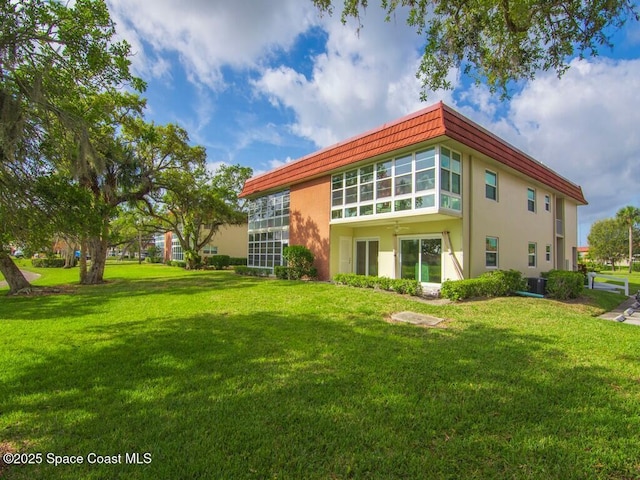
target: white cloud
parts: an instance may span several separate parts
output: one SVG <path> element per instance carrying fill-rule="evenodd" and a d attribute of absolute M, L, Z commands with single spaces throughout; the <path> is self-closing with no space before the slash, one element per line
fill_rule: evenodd
<path fill-rule="evenodd" d="M 212 88 L 220 88 L 224 83 L 221 67 L 228 66 L 237 68 L 256 67 L 257 61 L 275 49 L 288 48 L 300 33 L 305 31 L 317 18 L 312 2 L 301 2 L 297 0 L 236 0 L 232 2 L 197 0 L 178 2 L 171 0 L 108 0 L 110 11 L 117 24 L 118 32 L 131 43 L 137 53 L 133 63 L 137 73 L 144 76 L 152 75 L 157 76 L 168 75 L 169 66 L 164 57 L 167 53 L 176 53 L 192 82 L 204 84 Z"/>
<path fill-rule="evenodd" d="M 628 204 L 640 205 L 640 137 L 637 133 L 640 120 L 640 60 L 614 60 L 601 58 L 594 60 L 574 60 L 566 74 L 560 80 L 552 73 L 545 73 L 527 84 L 506 106 L 506 117 L 494 118 L 498 101 L 487 96 L 487 87 L 475 87 L 461 97 L 470 102 L 473 107 L 461 107 L 461 111 L 490 130 L 513 144 L 573 182 L 581 186 L 589 205 L 580 209 L 581 233 L 586 236 L 590 224 L 595 220 L 613 215 L 621 207 Z"/>
<path fill-rule="evenodd" d="M 273 169 L 283 166 L 296 160 L 288 156 L 283 160 L 276 159 L 272 159 L 269 163 L 270 168 Z"/>
<path fill-rule="evenodd" d="M 254 84 L 256 89 L 266 95 L 274 105 L 280 105 L 294 110 L 296 121 L 289 127 L 294 134 L 311 140 L 321 147 L 332 144 L 424 107 L 420 100 L 420 83 L 415 76 L 420 56 L 420 38 L 402 20 L 383 22 L 384 10 L 372 7 L 363 19 L 364 27 L 357 36 L 354 26 L 343 26 L 338 18 L 324 18 L 323 27 L 328 35 L 326 52 L 315 57 L 313 71 L 309 78 L 290 67 L 283 66 L 269 69 Z M 448 93 L 430 96 L 430 102 L 451 97 Z"/>

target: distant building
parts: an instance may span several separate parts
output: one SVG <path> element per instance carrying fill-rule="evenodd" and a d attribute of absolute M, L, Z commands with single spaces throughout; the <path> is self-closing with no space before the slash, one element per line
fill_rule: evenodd
<path fill-rule="evenodd" d="M 247 247 L 246 243 L 247 235 L 247 223 L 240 225 L 230 225 L 222 226 L 205 247 L 199 252 L 204 258 L 213 255 L 227 255 L 231 257 L 246 258 L 247 254 Z M 155 245 L 161 253 L 164 262 L 175 260 L 181 261 L 184 260 L 184 252 L 177 237 L 171 232 L 159 235 L 155 237 Z"/>

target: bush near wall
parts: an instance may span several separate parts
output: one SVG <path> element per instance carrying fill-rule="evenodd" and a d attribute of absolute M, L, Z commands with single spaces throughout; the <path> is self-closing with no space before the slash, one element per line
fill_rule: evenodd
<path fill-rule="evenodd" d="M 245 257 L 230 257 L 230 266 L 246 266 L 247 264 L 247 258 Z"/>
<path fill-rule="evenodd" d="M 61 268 L 65 266 L 65 260 L 61 258 L 33 258 L 32 263 L 33 267 L 42 268 Z"/>
<path fill-rule="evenodd" d="M 334 283 L 338 284 L 351 286 L 361 288 L 376 288 L 381 290 L 392 291 L 402 294 L 407 294 L 415 296 L 421 295 L 422 289 L 420 282 L 415 280 L 403 279 L 393 279 L 386 277 L 368 276 L 349 273 L 351 274 L 336 274 L 333 278 Z"/>
<path fill-rule="evenodd" d="M 455 301 L 478 297 L 493 297 L 513 295 L 517 291 L 521 291 L 526 290 L 526 280 L 523 278 L 522 273 L 516 270 L 496 270 L 482 274 L 478 278 L 454 281 L 448 280 L 443 283 L 440 293 L 442 297 Z"/>
<path fill-rule="evenodd" d="M 234 266 L 234 272 L 239 275 L 248 276 L 264 277 L 268 277 L 271 273 L 269 269 L 258 268 L 243 266 Z"/>
<path fill-rule="evenodd" d="M 274 266 L 274 273 L 276 278 L 286 280 L 299 280 L 304 278 L 313 279 L 317 278 L 317 271 L 316 267 L 309 267 L 302 270 L 293 267 L 283 266 Z"/>
<path fill-rule="evenodd" d="M 560 300 L 567 300 L 573 298 L 578 298 L 583 292 L 585 281 L 585 277 L 583 273 L 579 272 L 556 270 L 553 270 L 542 274 L 543 278 L 547 278 L 547 293 L 549 297 Z"/>
<path fill-rule="evenodd" d="M 278 271 L 273 270 L 279 278 L 294 280 L 302 279 L 306 277 L 312 279 L 317 277 L 317 269 L 313 266 L 314 258 L 314 254 L 307 248 L 301 245 L 292 245 L 284 248 L 283 253 L 283 257 L 287 263 L 286 267 L 281 268 L 277 266 Z"/>
<path fill-rule="evenodd" d="M 230 265 L 230 256 L 226 255 L 213 255 L 206 258 L 206 262 L 207 266 L 211 266 L 217 270 L 222 270 Z"/>
<path fill-rule="evenodd" d="M 167 262 L 167 265 L 172 266 L 183 268 L 186 268 L 186 264 L 187 265 L 186 261 L 175 260 L 171 260 Z"/>

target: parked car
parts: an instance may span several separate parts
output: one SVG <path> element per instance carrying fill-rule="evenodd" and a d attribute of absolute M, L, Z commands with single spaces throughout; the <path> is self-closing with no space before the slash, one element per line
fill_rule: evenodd
<path fill-rule="evenodd" d="M 14 257 L 17 258 L 23 258 L 24 256 L 23 252 L 20 250 L 15 250 L 13 254 Z"/>

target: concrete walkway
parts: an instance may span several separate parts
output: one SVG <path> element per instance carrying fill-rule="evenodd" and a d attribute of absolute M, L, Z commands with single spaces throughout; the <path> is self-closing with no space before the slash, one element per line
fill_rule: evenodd
<path fill-rule="evenodd" d="M 27 281 L 31 282 L 36 279 L 40 277 L 42 275 L 25 270 L 21 270 L 22 273 L 25 277 Z M 0 281 L 0 288 L 4 288 L 9 286 L 5 280 L 1 280 L 3 281 Z"/>
<path fill-rule="evenodd" d="M 600 316 L 598 318 L 614 321 L 623 322 L 629 324 L 640 326 L 640 305 L 634 296 L 628 298 L 617 307 L 615 309 Z"/>

